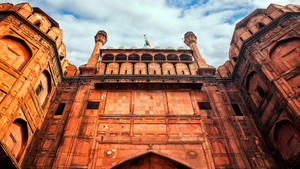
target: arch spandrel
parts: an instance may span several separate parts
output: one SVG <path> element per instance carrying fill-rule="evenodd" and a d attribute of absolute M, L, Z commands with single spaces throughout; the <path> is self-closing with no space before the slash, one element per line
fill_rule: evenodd
<path fill-rule="evenodd" d="M 28 139 L 28 135 L 27 122 L 22 119 L 17 118 L 13 123 L 12 123 L 8 129 L 8 131 L 4 137 L 3 141 L 6 146 L 10 152 L 16 159 L 17 161 L 20 160 L 21 157 L 24 151 L 27 144 Z"/>
<path fill-rule="evenodd" d="M 180 161 L 173 159 L 166 155 L 161 153 L 151 151 L 151 152 L 142 153 L 142 154 L 135 156 L 126 159 L 121 161 L 122 162 L 116 163 L 118 164 L 110 169 L 124 169 L 147 168 L 153 168 L 174 169 L 179 169 L 177 168 L 184 169 L 193 169 L 190 167 L 181 160 Z"/>
<path fill-rule="evenodd" d="M 282 40 L 275 44 L 270 51 L 269 55 L 271 59 L 274 63 L 279 71 L 281 73 L 285 72 L 300 65 L 300 38 L 298 37 L 294 37 L 296 38 L 291 38 Z"/>
<path fill-rule="evenodd" d="M 0 53 L 2 54 L 0 58 L 15 69 L 20 71 L 25 65 L 28 62 L 32 55 L 32 53 L 30 49 L 26 43 L 22 40 L 11 36 L 5 36 L 4 38 L 0 39 Z"/>

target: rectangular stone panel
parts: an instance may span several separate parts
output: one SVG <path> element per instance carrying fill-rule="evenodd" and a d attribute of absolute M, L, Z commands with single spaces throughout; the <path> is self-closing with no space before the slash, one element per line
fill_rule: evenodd
<path fill-rule="evenodd" d="M 165 136 L 167 135 L 167 131 L 166 124 L 134 124 L 133 131 L 134 135 L 137 136 Z"/>
<path fill-rule="evenodd" d="M 89 96 L 89 100 L 100 100 L 101 98 L 101 91 L 99 90 L 91 90 Z"/>
<path fill-rule="evenodd" d="M 116 134 L 121 135 L 129 135 L 130 133 L 130 124 L 120 124 L 116 123 L 110 124 L 100 123 L 98 127 L 98 135 L 108 135 L 112 134 L 112 135 Z"/>
<path fill-rule="evenodd" d="M 107 94 L 107 96 L 105 110 L 104 114 L 130 114 L 130 106 L 131 96 L 131 92 L 125 91 L 108 91 Z"/>
<path fill-rule="evenodd" d="M 0 70 L 0 75 L 1 79 L 0 84 L 2 89 L 6 91 L 8 91 L 12 86 L 16 80 L 16 78 L 12 76 L 12 75 L 1 69 Z"/>
<path fill-rule="evenodd" d="M 90 141 L 88 140 L 83 139 L 79 139 L 76 144 L 77 144 L 74 154 L 72 158 L 72 164 L 75 165 L 81 166 L 84 165 L 84 166 L 88 165 L 89 161 L 89 156 L 91 145 Z"/>
<path fill-rule="evenodd" d="M 200 124 L 169 124 L 169 128 L 170 136 L 184 136 L 182 137 L 187 136 L 201 136 L 202 132 L 201 133 L 201 128 Z"/>
<path fill-rule="evenodd" d="M 192 115 L 194 114 L 194 110 L 191 102 L 191 98 L 189 92 L 167 92 L 167 96 L 169 112 L 170 114 L 179 115 Z"/>
<path fill-rule="evenodd" d="M 164 106 L 165 102 L 163 94 L 164 94 L 163 91 L 158 91 L 152 90 L 154 91 L 137 91 L 135 92 L 134 105 L 134 114 L 141 115 L 161 115 L 165 114 L 165 111 Z"/>

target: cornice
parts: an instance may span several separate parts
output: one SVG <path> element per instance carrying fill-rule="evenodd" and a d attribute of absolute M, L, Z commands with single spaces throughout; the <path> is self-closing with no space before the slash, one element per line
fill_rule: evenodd
<path fill-rule="evenodd" d="M 24 23 L 37 33 L 49 42 L 54 48 L 55 56 L 59 70 L 60 76 L 61 74 L 62 80 L 64 77 L 62 71 L 61 65 L 58 54 L 57 47 L 55 41 L 53 41 L 50 37 L 40 30 L 33 25 L 29 22 L 22 16 L 16 12 L 14 11 L 0 11 L 0 14 L 3 14 L 8 16 L 11 15 L 15 16 L 15 17 Z"/>
<path fill-rule="evenodd" d="M 299 16 L 300 14 L 300 12 L 287 12 L 285 13 L 276 19 L 271 22 L 271 23 L 267 25 L 263 28 L 248 39 L 244 41 L 241 47 L 238 57 L 237 62 L 234 68 L 234 70 L 232 74 L 232 78 L 233 80 L 236 78 L 238 69 L 239 69 L 240 64 L 241 60 L 243 60 L 245 56 L 244 53 L 248 46 L 252 43 L 257 40 L 262 36 L 272 29 L 276 27 L 279 23 L 281 23 L 285 21 L 289 18 L 295 16 Z"/>

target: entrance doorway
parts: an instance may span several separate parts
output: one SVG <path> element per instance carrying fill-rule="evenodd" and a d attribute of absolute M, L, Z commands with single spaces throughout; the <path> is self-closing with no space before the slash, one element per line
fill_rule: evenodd
<path fill-rule="evenodd" d="M 142 155 L 124 162 L 112 168 L 113 169 L 190 169 L 190 168 L 180 163 L 165 157 L 152 153 L 149 153 Z"/>

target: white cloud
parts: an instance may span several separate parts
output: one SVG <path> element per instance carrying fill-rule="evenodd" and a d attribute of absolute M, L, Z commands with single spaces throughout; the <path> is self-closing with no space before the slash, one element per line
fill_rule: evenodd
<path fill-rule="evenodd" d="M 108 43 L 103 47 L 112 46 L 116 47 L 123 46 L 129 48 L 132 46 L 142 47 L 144 43 L 143 34 L 147 34 L 149 40 L 152 46 L 160 46 L 164 48 L 171 46 L 175 47 L 184 46 L 188 48 L 183 42 L 184 33 L 188 31 L 193 31 L 198 38 L 198 47 L 204 58 L 208 63 L 217 67 L 225 62 L 228 58 L 228 51 L 231 38 L 237 18 L 232 18 L 237 15 L 244 17 L 256 8 L 265 8 L 271 3 L 275 3 L 283 5 L 291 3 L 297 3 L 296 0 L 273 0 L 272 2 L 268 0 L 249 0 L 245 1 L 225 0 L 221 1 L 211 0 L 204 4 L 199 3 L 195 3 L 187 9 L 186 5 L 190 5 L 192 1 L 174 0 L 165 1 L 159 0 L 103 0 L 99 1 L 87 0 L 83 1 L 79 0 L 46 0 L 44 1 L 40 0 L 38 1 L 29 1 L 31 5 L 39 7 L 60 23 L 60 26 L 63 31 L 64 40 L 67 50 L 67 58 L 74 64 L 78 66 L 86 63 L 94 47 L 94 35 L 99 30 L 105 30 L 108 34 Z M 20 3 L 16 0 L 11 3 Z M 234 22 L 225 22 L 231 19 Z"/>

